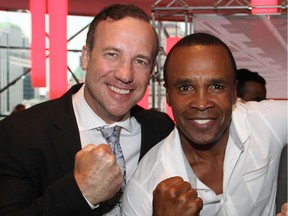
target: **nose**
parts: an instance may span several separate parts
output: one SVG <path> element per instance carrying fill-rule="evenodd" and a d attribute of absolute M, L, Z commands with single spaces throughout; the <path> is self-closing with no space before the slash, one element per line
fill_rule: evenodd
<path fill-rule="evenodd" d="M 211 99 L 212 96 L 208 92 L 204 90 L 199 90 L 201 91 L 196 91 L 192 96 L 191 95 L 192 99 L 190 103 L 190 107 L 191 107 L 198 110 L 203 111 L 209 108 L 213 107 L 213 103 Z"/>
<path fill-rule="evenodd" d="M 115 78 L 119 80 L 124 83 L 128 83 L 132 82 L 134 78 L 133 76 L 134 76 L 132 64 L 130 62 L 126 61 L 127 62 L 121 62 L 121 64 L 119 64 L 117 69 L 116 69 L 114 74 Z"/>

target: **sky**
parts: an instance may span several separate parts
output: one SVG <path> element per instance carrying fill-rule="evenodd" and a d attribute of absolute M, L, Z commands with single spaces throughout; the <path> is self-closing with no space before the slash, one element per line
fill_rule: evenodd
<path fill-rule="evenodd" d="M 21 12 L 9 12 L 0 10 L 0 23 L 9 23 L 18 25 L 22 30 L 24 34 L 29 40 L 31 43 L 31 16 L 29 11 Z M 93 17 L 73 16 L 67 16 L 67 40 L 73 36 L 91 22 Z M 86 29 L 78 35 L 70 41 L 69 41 L 67 45 L 67 49 L 80 50 L 85 43 L 86 34 L 88 29 Z M 80 52 L 68 52 L 68 65 L 72 71 L 76 70 L 79 65 L 80 58 Z M 49 33 L 48 24 L 48 17 L 46 17 L 46 32 Z"/>

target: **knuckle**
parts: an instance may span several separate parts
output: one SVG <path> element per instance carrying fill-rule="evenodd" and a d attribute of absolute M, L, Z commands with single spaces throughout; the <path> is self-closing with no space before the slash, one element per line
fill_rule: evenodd
<path fill-rule="evenodd" d="M 107 160 L 107 162 L 110 162 L 108 163 L 112 165 L 116 164 L 117 161 L 116 160 L 115 156 L 112 154 L 107 154 L 107 158 L 106 156 Z"/>

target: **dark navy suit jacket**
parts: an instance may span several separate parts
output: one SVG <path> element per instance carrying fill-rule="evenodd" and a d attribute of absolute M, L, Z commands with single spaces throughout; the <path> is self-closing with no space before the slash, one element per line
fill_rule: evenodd
<path fill-rule="evenodd" d="M 81 216 L 90 215 L 100 215 L 97 209 L 92 211 L 80 191 L 73 176 L 74 159 L 75 155 L 81 148 L 80 138 L 77 124 L 72 105 L 72 95 L 80 89 L 81 85 L 76 85 L 60 98 L 39 104 L 17 114 L 8 117 L 0 122 L 0 215 L 24 215 L 30 216 L 37 215 L 62 216 L 77 215 Z M 173 122 L 166 114 L 144 109 L 136 105 L 131 111 L 132 114 L 141 125 L 142 132 L 141 145 L 140 160 L 147 151 L 171 132 L 174 126 Z"/>

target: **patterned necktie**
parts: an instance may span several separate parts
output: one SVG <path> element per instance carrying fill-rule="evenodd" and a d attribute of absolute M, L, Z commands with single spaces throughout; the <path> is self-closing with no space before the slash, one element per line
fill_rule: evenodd
<path fill-rule="evenodd" d="M 114 197 L 109 200 L 102 205 L 102 209 L 103 215 L 109 215 L 117 216 L 121 215 L 121 202 L 120 200 L 121 198 L 126 185 L 126 173 L 125 162 L 121 147 L 119 141 L 120 132 L 121 128 L 120 126 L 116 126 L 112 127 L 100 127 L 96 129 L 100 131 L 101 131 L 102 135 L 105 139 L 107 143 L 111 146 L 112 151 L 121 170 L 123 175 L 123 180 L 121 189 L 114 196 Z"/>

